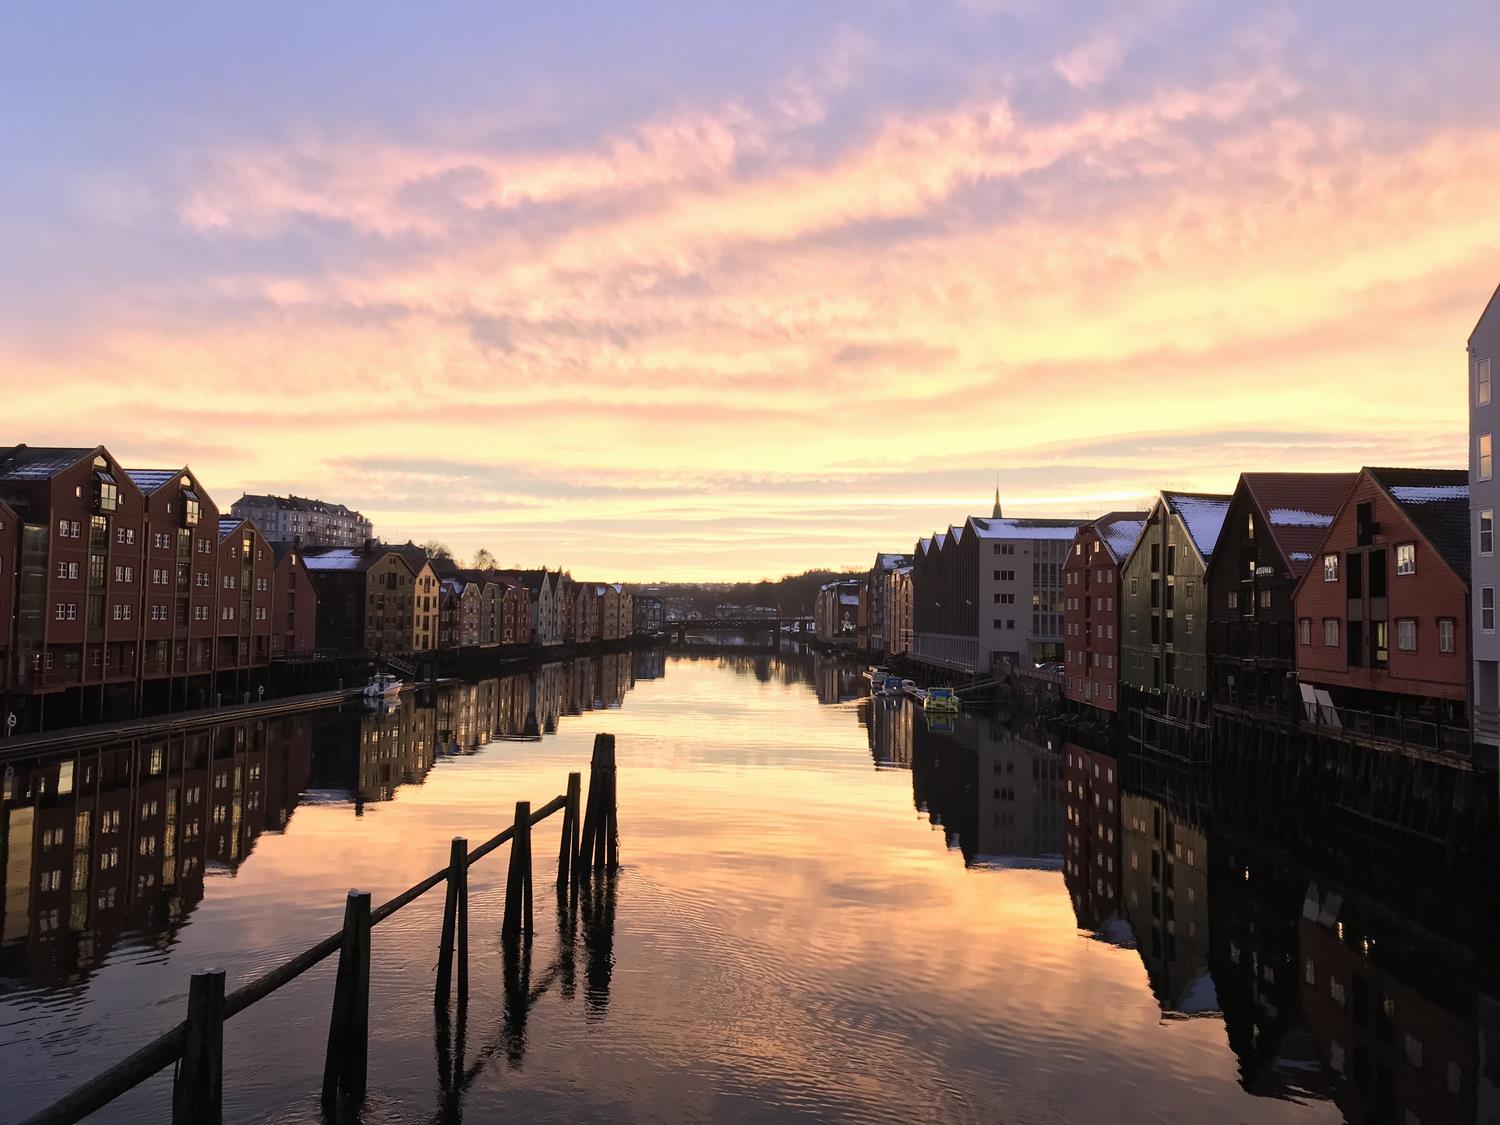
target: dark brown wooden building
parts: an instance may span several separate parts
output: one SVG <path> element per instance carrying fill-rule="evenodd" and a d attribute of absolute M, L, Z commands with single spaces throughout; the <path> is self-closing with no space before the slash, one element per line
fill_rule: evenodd
<path fill-rule="evenodd" d="M 1268 473 L 1243 473 L 1233 495 L 1218 543 L 1204 579 L 1207 590 L 1209 684 L 1213 707 L 1226 714 L 1259 721 L 1271 718 L 1294 723 L 1302 712 L 1294 679 L 1295 625 L 1293 591 L 1309 565 L 1356 477 L 1353 473 Z"/>
<path fill-rule="evenodd" d="M 369 542 L 361 549 L 333 548 L 303 554 L 303 561 L 312 577 L 317 593 L 317 641 L 321 650 L 349 653 L 360 652 L 370 656 L 399 655 L 411 652 L 413 629 L 413 604 L 415 573 L 397 551 Z"/>
<path fill-rule="evenodd" d="M 20 523 L 16 512 L 0 497 L 0 693 L 9 687 L 13 673 L 13 656 L 11 642 L 15 628 L 15 600 L 18 576 Z M 0 722 L 4 722 L 4 715 L 0 713 Z"/>
<path fill-rule="evenodd" d="M 269 666 L 273 627 L 271 622 L 272 582 L 275 565 L 271 548 L 252 522 L 228 516 L 219 520 L 219 608 L 216 645 L 218 670 L 240 672 Z"/>
<path fill-rule="evenodd" d="M 140 491 L 105 448 L 34 448 L 23 445 L 0 449 L 0 487 L 21 525 L 17 573 L 12 695 L 42 696 L 77 689 L 102 706 L 107 687 L 130 685 L 137 679 L 144 556 L 144 500 Z"/>
<path fill-rule="evenodd" d="M 214 653 L 219 597 L 218 508 L 188 467 L 161 470 L 132 469 L 127 472 L 143 494 L 146 513 L 145 538 L 142 678 L 146 679 L 212 675 L 216 669 Z"/>
<path fill-rule="evenodd" d="M 316 650 L 317 591 L 303 559 L 300 543 L 272 545 L 276 560 L 273 581 L 271 652 L 275 658 L 309 658 Z"/>

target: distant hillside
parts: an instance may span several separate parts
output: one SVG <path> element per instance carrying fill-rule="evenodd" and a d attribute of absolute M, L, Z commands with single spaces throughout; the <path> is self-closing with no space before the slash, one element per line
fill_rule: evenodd
<path fill-rule="evenodd" d="M 657 593 L 667 601 L 689 606 L 700 616 L 711 616 L 716 606 L 721 605 L 776 607 L 787 616 L 811 616 L 817 591 L 821 585 L 834 580 L 862 576 L 861 572 L 815 570 L 796 575 L 788 575 L 776 581 L 767 580 L 737 583 L 681 583 L 627 584 L 632 593 L 650 592 Z"/>

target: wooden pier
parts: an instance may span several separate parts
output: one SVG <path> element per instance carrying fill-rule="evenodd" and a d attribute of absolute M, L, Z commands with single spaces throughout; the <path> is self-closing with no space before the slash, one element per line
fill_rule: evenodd
<path fill-rule="evenodd" d="M 471 851 L 463 838 L 452 839 L 447 865 L 374 909 L 369 891 L 349 890 L 341 929 L 254 980 L 226 994 L 224 969 L 213 968 L 191 976 L 186 1018 L 143 1047 L 26 1120 L 25 1125 L 57 1125 L 79 1121 L 175 1063 L 171 1119 L 174 1125 L 215 1125 L 222 1120 L 223 1023 L 272 994 L 337 952 L 339 957 L 322 1081 L 322 1109 L 327 1120 L 356 1120 L 366 1093 L 372 929 L 440 884 L 447 888 L 439 938 L 434 1003 L 440 1030 L 445 1030 L 456 977 L 456 1006 L 461 1026 L 469 992 L 469 868 L 509 841 L 511 848 L 500 933 L 507 969 L 529 978 L 530 939 L 534 929 L 532 828 L 559 811 L 563 816 L 556 887 L 560 919 L 584 896 L 586 909 L 592 904 L 591 880 L 604 884 L 619 866 L 615 741 L 613 735 L 599 733 L 594 742 L 587 802 L 580 810 L 581 775 L 569 774 L 566 791 L 532 811 L 530 801 L 517 801 L 513 823 Z"/>

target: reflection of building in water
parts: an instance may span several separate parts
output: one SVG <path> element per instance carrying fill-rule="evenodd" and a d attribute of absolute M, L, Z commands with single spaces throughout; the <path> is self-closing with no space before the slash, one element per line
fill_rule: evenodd
<path fill-rule="evenodd" d="M 1307 886 L 1300 923 L 1300 989 L 1302 1010 L 1322 1059 L 1334 1076 L 1336 1103 L 1349 1122 L 1401 1122 L 1494 1121 L 1497 1105 L 1480 1108 L 1479 1093 L 1492 1100 L 1495 1075 L 1482 1076 L 1477 1012 L 1493 1010 L 1478 999 L 1471 952 L 1350 893 L 1314 881 Z M 1492 1038 L 1497 1029 L 1487 1021 L 1485 1035 Z"/>
<path fill-rule="evenodd" d="M 1062 844 L 1061 757 L 1054 751 L 1014 734 L 993 718 L 963 713 L 951 719 L 952 730 L 933 731 L 925 713 L 912 717 L 912 760 L 914 794 L 918 808 L 927 811 L 933 823 L 943 825 L 950 845 L 959 845 L 967 863 L 1011 859 L 1045 860 L 1048 865 L 1059 863 Z"/>
<path fill-rule="evenodd" d="M 1232 830 L 1218 818 L 1209 842 L 1209 964 L 1230 1045 L 1238 1058 L 1241 1086 L 1253 1095 L 1280 1098 L 1327 1098 L 1314 1044 L 1300 1016 L 1298 1000 L 1298 920 L 1306 879 L 1299 866 L 1280 853 Z"/>
<path fill-rule="evenodd" d="M 859 698 L 867 693 L 868 685 L 860 670 L 852 665 L 834 658 L 815 653 L 813 659 L 814 686 L 819 704 L 835 704 L 849 701 Z"/>
<path fill-rule="evenodd" d="M 1203 832 L 1155 798 L 1128 793 L 1121 798 L 1123 847 L 1122 886 L 1125 915 L 1131 926 L 1154 993 L 1164 1012 L 1191 1015 L 1217 1012 L 1218 1000 L 1208 966 L 1209 923 L 1208 916 L 1207 841 Z"/>
<path fill-rule="evenodd" d="M 1114 758 L 1067 741 L 1062 747 L 1064 786 L 1064 876 L 1079 927 L 1119 944 L 1128 944 L 1134 940 L 1121 916 L 1120 890 L 1121 822 L 1118 764 Z"/>
<path fill-rule="evenodd" d="M 866 729 L 873 760 L 877 767 L 910 768 L 912 759 L 912 730 L 915 708 L 910 704 L 894 698 L 874 697 L 859 704 L 859 720 Z"/>
<path fill-rule="evenodd" d="M 0 972 L 51 979 L 91 970 L 123 933 L 131 932 L 165 941 L 201 899 L 207 868 L 238 869 L 262 832 L 284 829 L 308 775 L 311 751 L 310 722 L 298 717 L 233 725 L 116 745 L 70 758 L 15 763 L 0 795 L 0 839 L 4 857 L 0 909 Z"/>
<path fill-rule="evenodd" d="M 356 794 L 359 801 L 372 802 L 390 800 L 399 786 L 405 784 L 420 784 L 432 766 L 437 743 L 435 706 L 420 706 L 416 696 L 405 696 L 398 706 L 369 710 L 362 716 Z"/>
<path fill-rule="evenodd" d="M 633 678 L 637 681 L 663 678 L 665 674 L 665 649 L 639 649 L 633 653 Z M 641 599 L 637 599 L 637 607 L 641 605 Z M 659 619 L 659 603 L 658 605 L 658 621 Z"/>

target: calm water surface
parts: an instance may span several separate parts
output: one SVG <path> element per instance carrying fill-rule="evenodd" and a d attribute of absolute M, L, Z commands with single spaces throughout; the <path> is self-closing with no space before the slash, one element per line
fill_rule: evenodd
<path fill-rule="evenodd" d="M 477 843 L 508 823 L 516 799 L 544 802 L 586 765 L 595 731 L 617 735 L 623 871 L 593 898 L 577 930 L 560 927 L 550 890 L 559 820 L 537 829 L 538 931 L 527 961 L 505 968 L 498 939 L 505 851 L 471 871 L 472 996 L 462 1045 L 436 1030 L 430 999 L 442 897 L 439 890 L 375 929 L 368 1121 L 927 1121 L 931 1122 L 1493 1120 L 1496 1008 L 1482 995 L 1485 960 L 1464 940 L 1390 908 L 1392 872 L 1350 886 L 1347 868 L 1312 870 L 1281 842 L 1210 819 L 1197 780 L 1162 778 L 1068 744 L 1015 734 L 995 716 L 965 715 L 937 730 L 914 708 L 869 701 L 854 670 L 808 657 L 671 658 L 639 654 L 590 660 L 408 700 L 390 716 L 352 708 L 82 754 L 68 763 L 19 764 L 7 782 L 0 1013 L 5 1120 L 33 1111 L 182 1017 L 189 973 L 223 965 L 230 989 L 337 928 L 347 888 L 370 889 L 377 904 L 443 865 L 454 833 Z M 226 1026 L 226 1115 L 233 1120 L 314 1121 L 333 979 L 332 960 Z M 104 1120 L 163 1121 L 171 1080 L 163 1075 L 98 1115 Z"/>

